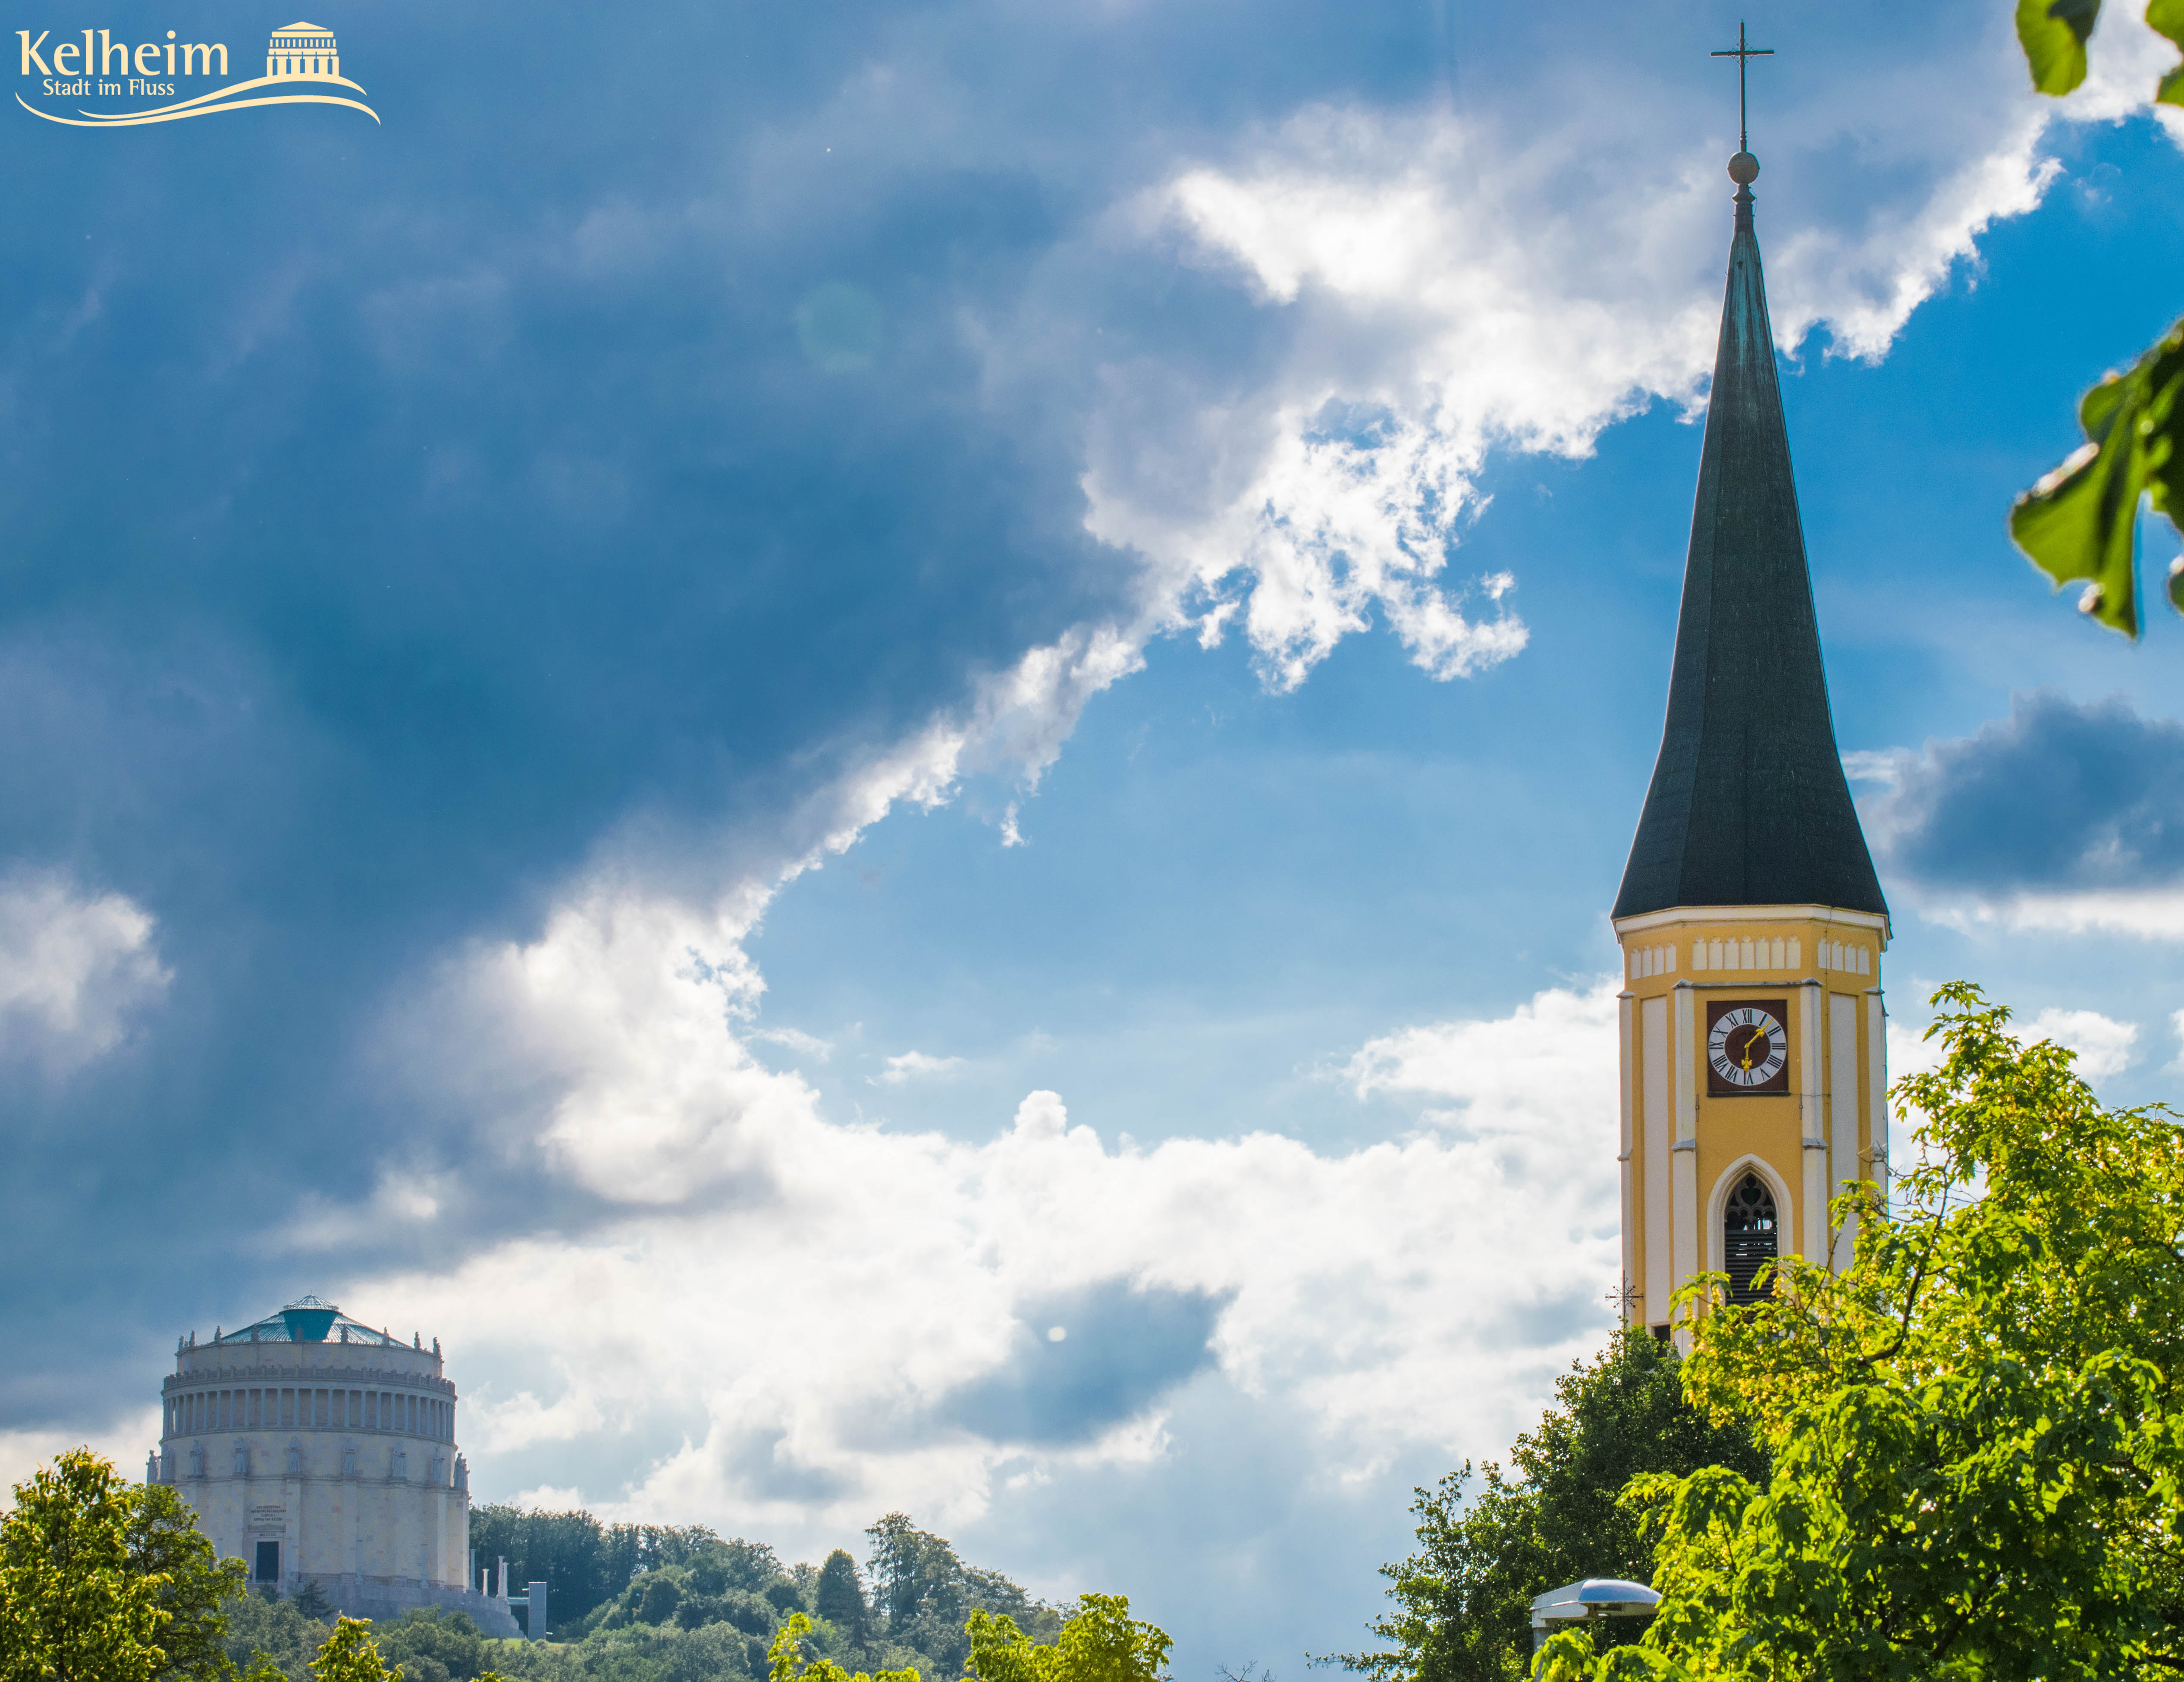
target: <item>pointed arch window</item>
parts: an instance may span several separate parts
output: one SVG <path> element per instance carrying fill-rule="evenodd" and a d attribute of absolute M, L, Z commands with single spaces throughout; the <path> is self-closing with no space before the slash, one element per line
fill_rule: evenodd
<path fill-rule="evenodd" d="M 1724 1209 L 1724 1259 L 1730 1282 L 1730 1300 L 1739 1305 L 1757 1302 L 1765 1292 L 1755 1282 L 1761 1271 L 1778 1260 L 1779 1215 L 1771 1190 L 1758 1173 L 1748 1170 L 1730 1190 Z"/>

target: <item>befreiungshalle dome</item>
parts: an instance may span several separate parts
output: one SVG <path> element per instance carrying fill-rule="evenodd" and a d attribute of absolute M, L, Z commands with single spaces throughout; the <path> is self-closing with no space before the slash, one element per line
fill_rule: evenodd
<path fill-rule="evenodd" d="M 197 1512 L 198 1525 L 222 1556 L 242 1558 L 254 1581 L 290 1592 L 315 1581 L 332 1605 L 357 1617 L 393 1618 L 411 1606 L 442 1605 L 465 1611 L 490 1635 L 519 1633 L 504 1602 L 478 1592 L 469 1554 L 469 1472 L 455 1440 L 457 1392 L 443 1375 L 440 1344 L 401 1339 L 343 1315 L 337 1306 L 307 1295 L 257 1322 L 200 1344 L 192 1333 L 178 1342 L 176 1372 L 164 1382 L 161 1447 L 148 1466 L 148 1480 L 171 1484 Z"/>

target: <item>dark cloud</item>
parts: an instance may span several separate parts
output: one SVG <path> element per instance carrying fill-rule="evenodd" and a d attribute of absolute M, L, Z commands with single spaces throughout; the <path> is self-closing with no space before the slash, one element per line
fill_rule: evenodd
<path fill-rule="evenodd" d="M 2184 877 L 2184 724 L 2142 718 L 2122 699 L 2081 706 L 2050 693 L 2017 697 L 2008 721 L 1991 724 L 1968 739 L 1932 745 L 1902 768 L 1898 782 L 1874 805 L 1875 838 L 1886 869 L 1924 882 L 1992 891 L 2043 888 L 2147 886 Z"/>
<path fill-rule="evenodd" d="M 1097 365 L 1084 344 L 1217 387 L 1263 352 L 1268 318 L 1226 278 L 1116 244 L 1099 220 L 1217 134 L 1368 83 L 1397 102 L 1435 86 L 1430 19 L 1396 8 L 1370 31 L 1316 8 L 1015 11 L 978 4 L 749 9 L 682 3 L 622 8 L 375 6 L 330 20 L 384 125 L 341 109 L 262 110 L 98 137 L 14 113 L 8 219 L 0 232 L 0 516 L 8 534 L 0 612 L 0 866 L 56 870 L 148 909 L 173 982 L 125 1048 L 61 1083 L 11 1090 L 0 1158 L 12 1367 L 0 1384 L 0 1427 L 81 1413 L 86 1394 L 132 1395 L 174 1332 L 292 1294 L 298 1263 L 276 1236 L 311 1202 L 357 1204 L 387 1163 L 449 1180 L 435 1257 L 583 1212 L 544 1200 L 430 1092 L 432 1072 L 376 1064 L 373 1032 L 443 953 L 535 931 L 549 894 L 608 842 L 651 848 L 655 879 L 708 892 L 738 863 L 722 840 L 790 807 L 858 747 L 889 741 L 1063 629 L 1117 610 L 1135 587 L 1135 561 L 1084 534 L 1084 444 Z M 277 18 L 237 0 L 213 0 L 189 27 L 242 53 Z M 364 1222 L 312 1263 L 338 1277 L 419 1242 Z M 173 20 L 140 4 L 100 20 L 118 36 L 159 39 Z M 85 1344 L 84 1316 L 111 1310 L 121 1333 Z"/>
<path fill-rule="evenodd" d="M 962 1428 L 997 1442 L 1046 1446 L 1084 1442 L 1140 1412 L 1170 1389 L 1212 1363 L 1209 1344 L 1223 1302 L 1211 1296 L 1112 1282 L 1028 1303 L 1021 1309 L 1008 1359 L 1001 1368 L 956 1391 L 935 1411 L 938 1422 Z"/>

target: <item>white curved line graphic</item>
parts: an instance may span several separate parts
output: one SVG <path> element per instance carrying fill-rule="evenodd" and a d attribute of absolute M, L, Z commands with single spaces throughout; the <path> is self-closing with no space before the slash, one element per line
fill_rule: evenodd
<path fill-rule="evenodd" d="M 18 92 L 18 103 L 36 117 L 62 125 L 98 129 L 115 128 L 185 120 L 254 107 L 298 103 L 318 103 L 346 107 L 363 112 L 378 124 L 381 120 L 372 109 L 356 101 L 330 95 L 299 94 L 209 103 L 229 92 L 265 85 L 276 79 L 260 79 L 175 106 L 159 108 L 149 112 L 118 115 L 105 115 L 86 113 L 84 118 L 73 119 L 48 113 L 30 105 Z"/>

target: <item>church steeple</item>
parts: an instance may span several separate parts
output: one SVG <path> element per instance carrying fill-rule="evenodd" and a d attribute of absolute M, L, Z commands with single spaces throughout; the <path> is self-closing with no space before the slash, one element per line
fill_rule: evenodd
<path fill-rule="evenodd" d="M 1728 1274 L 1732 1300 L 1752 1300 L 1769 1266 L 1787 1254 L 1840 1267 L 1850 1258 L 1856 1221 L 1836 1221 L 1834 1203 L 1857 1182 L 1886 1182 L 1886 1020 L 1880 982 L 1890 922 L 1835 745 L 1752 213 L 1758 160 L 1741 149 L 1730 162 L 1736 217 L 1662 746 L 1613 918 L 1627 977 L 1620 1001 L 1624 1301 L 1627 1319 L 1671 1333 L 1676 1295 L 1701 1271 Z"/>
<path fill-rule="evenodd" d="M 1843 773 L 1833 732 L 1752 215 L 1756 159 L 1741 151 L 1730 169 L 1739 183 L 1726 293 L 1707 422 L 1663 744 L 1613 915 L 1618 919 L 1677 906 L 1808 904 L 1887 914 Z"/>

